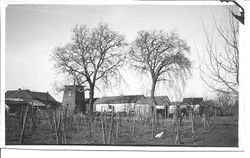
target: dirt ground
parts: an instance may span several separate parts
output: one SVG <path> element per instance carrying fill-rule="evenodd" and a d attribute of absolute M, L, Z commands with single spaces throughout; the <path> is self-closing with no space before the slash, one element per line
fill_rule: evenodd
<path fill-rule="evenodd" d="M 238 121 L 230 117 L 219 118 L 217 123 L 215 123 L 215 119 L 211 118 L 210 125 L 210 130 L 206 131 L 202 126 L 198 118 L 195 124 L 195 134 L 193 138 L 192 136 L 190 124 L 189 120 L 184 120 L 181 128 L 180 142 L 179 146 L 194 146 L 217 147 L 238 147 Z M 172 119 L 164 119 L 158 126 L 158 133 L 164 132 L 162 137 L 158 139 L 152 137 L 151 125 L 150 121 L 146 123 L 145 122 L 137 121 L 135 125 L 135 132 L 132 136 L 132 128 L 131 121 L 122 121 L 122 125 L 117 139 L 113 133 L 110 145 L 124 145 L 138 146 L 142 145 L 151 146 L 175 146 L 176 131 L 173 132 Z M 97 122 L 92 130 L 92 136 L 90 139 L 88 129 L 86 124 L 75 125 L 74 128 L 68 126 L 66 133 L 66 144 L 83 145 L 104 145 L 103 142 L 101 125 Z M 25 133 L 23 144 L 42 145 L 49 145 L 56 144 L 56 137 L 54 133 L 50 133 L 50 128 L 48 119 L 40 119 L 37 129 L 32 132 L 28 121 L 27 127 Z M 6 119 L 6 145 L 17 144 L 19 140 L 20 134 L 20 127 L 18 127 L 17 122 L 14 118 Z M 106 140 L 107 142 L 109 128 L 107 128 L 106 133 Z M 116 124 L 113 125 L 116 127 Z"/>

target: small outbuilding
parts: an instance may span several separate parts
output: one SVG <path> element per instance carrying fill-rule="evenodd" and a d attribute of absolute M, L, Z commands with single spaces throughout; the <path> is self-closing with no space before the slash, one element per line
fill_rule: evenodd
<path fill-rule="evenodd" d="M 188 111 L 191 109 L 195 110 L 194 111 L 194 112 L 198 112 L 200 111 L 200 107 L 204 105 L 204 101 L 202 97 L 197 97 L 193 98 L 185 98 L 183 99 L 181 104 L 182 108 L 185 107 L 186 107 L 187 113 L 188 115 Z"/>
<path fill-rule="evenodd" d="M 114 108 L 114 112 L 135 113 L 135 105 L 139 99 L 143 98 L 145 96 L 141 95 L 125 95 L 123 96 L 106 96 L 96 100 L 94 104 L 94 112 L 108 112 L 112 111 L 112 108 Z"/>
<path fill-rule="evenodd" d="M 163 117 L 163 118 L 167 117 L 168 112 L 168 108 L 170 104 L 170 100 L 169 100 L 168 96 L 157 96 L 153 97 L 155 98 L 156 105 L 155 106 L 157 115 Z M 151 103 L 152 101 L 151 97 L 143 97 L 145 98 L 141 98 L 136 104 L 137 109 L 140 108 L 140 113 L 145 114 L 147 115 L 152 113 L 154 104 Z"/>
<path fill-rule="evenodd" d="M 5 93 L 5 104 L 9 107 L 9 111 L 10 113 L 14 113 L 19 110 L 22 109 L 28 105 L 29 105 L 39 110 L 43 110 L 49 108 L 56 108 L 61 105 L 60 104 L 60 103 L 55 100 L 48 92 L 38 92 L 27 90 L 17 89 L 19 90 L 10 90 Z"/>

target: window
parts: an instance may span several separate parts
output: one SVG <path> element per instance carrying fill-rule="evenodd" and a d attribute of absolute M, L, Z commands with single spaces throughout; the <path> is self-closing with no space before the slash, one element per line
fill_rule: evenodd
<path fill-rule="evenodd" d="M 68 90 L 68 96 L 71 96 L 72 95 L 72 91 L 70 90 Z"/>

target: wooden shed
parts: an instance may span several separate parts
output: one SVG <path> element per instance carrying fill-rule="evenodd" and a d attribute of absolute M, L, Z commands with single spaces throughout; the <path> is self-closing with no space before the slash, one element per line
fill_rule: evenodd
<path fill-rule="evenodd" d="M 140 99 L 136 104 L 137 109 L 142 108 L 139 110 L 141 114 L 145 114 L 146 115 L 151 114 L 153 110 L 153 106 L 155 106 L 156 110 L 158 116 L 161 116 L 165 118 L 167 116 L 168 110 L 168 106 L 170 105 L 170 101 L 168 97 L 169 96 L 155 96 L 155 99 L 156 105 L 155 105 L 151 103 L 152 101 L 151 97 L 145 97 Z"/>
<path fill-rule="evenodd" d="M 34 92 L 34 91 L 18 89 L 19 90 L 11 90 L 6 92 L 5 95 L 5 104 L 8 105 L 9 109 L 9 110 L 12 114 L 21 109 L 25 106 L 29 105 L 33 107 L 34 108 L 41 110 L 49 108 L 56 108 L 61 105 L 60 104 L 60 103 L 55 100 L 48 92 Z"/>
<path fill-rule="evenodd" d="M 187 114 L 188 116 L 188 111 L 191 109 L 195 111 L 193 112 L 199 113 L 200 109 L 200 107 L 204 105 L 204 101 L 202 97 L 197 97 L 193 98 L 185 98 L 183 99 L 181 104 L 182 106 L 186 106 Z"/>

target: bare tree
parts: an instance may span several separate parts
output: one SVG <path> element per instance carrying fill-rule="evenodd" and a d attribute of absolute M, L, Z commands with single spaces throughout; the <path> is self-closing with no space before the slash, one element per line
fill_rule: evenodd
<path fill-rule="evenodd" d="M 184 40 L 180 39 L 176 32 L 173 31 L 169 34 L 162 31 L 145 31 L 143 30 L 138 32 L 137 38 L 132 43 L 129 54 L 132 62 L 132 66 L 137 70 L 142 73 L 150 74 L 152 80 L 151 95 L 151 103 L 153 107 L 153 118 L 155 118 L 155 110 L 154 106 L 157 105 L 154 98 L 155 92 L 155 88 L 157 83 L 163 81 L 167 82 L 171 84 L 176 80 L 180 78 L 183 79 L 186 74 L 191 69 L 191 64 L 190 60 L 185 55 L 189 52 L 189 48 Z M 154 132 L 152 132 L 152 136 L 154 136 Z"/>
<path fill-rule="evenodd" d="M 239 3 L 234 0 L 219 0 L 222 2 L 227 2 L 227 3 L 231 2 L 235 4 L 239 9 L 241 9 L 240 11 L 240 15 L 236 15 L 235 13 L 231 11 L 232 15 L 244 25 L 245 17 L 245 13 L 244 9 Z"/>
<path fill-rule="evenodd" d="M 92 117 L 93 107 L 93 99 L 97 82 L 102 81 L 109 84 L 111 78 L 119 76 L 119 72 L 118 68 L 122 65 L 125 58 L 122 49 L 126 44 L 124 36 L 110 29 L 107 24 L 99 24 L 98 27 L 91 29 L 84 25 L 77 26 L 72 30 L 73 34 L 71 42 L 62 47 L 56 47 L 53 51 L 52 59 L 55 62 L 54 67 L 62 73 L 66 74 L 71 77 L 76 81 L 78 85 L 85 85 L 89 92 L 89 103 L 88 112 Z"/>
<path fill-rule="evenodd" d="M 224 93 L 220 92 L 218 92 L 217 95 L 217 100 L 218 104 L 222 111 L 221 111 L 223 115 L 228 116 L 228 115 L 232 115 L 234 113 L 232 112 L 234 107 L 237 100 L 236 100 L 229 94 Z"/>
<path fill-rule="evenodd" d="M 215 28 L 216 32 L 213 32 L 209 35 L 202 21 L 206 40 L 205 41 L 205 50 L 203 53 L 203 59 L 201 59 L 202 63 L 200 66 L 200 76 L 201 78 L 207 86 L 216 91 L 231 94 L 238 96 L 239 74 L 239 39 L 238 41 L 239 29 L 238 22 L 233 18 L 231 14 L 229 14 L 229 21 L 228 25 L 223 25 L 219 26 L 214 19 Z M 215 39 L 214 35 L 217 35 Z M 220 47 L 216 46 L 220 45 Z"/>

